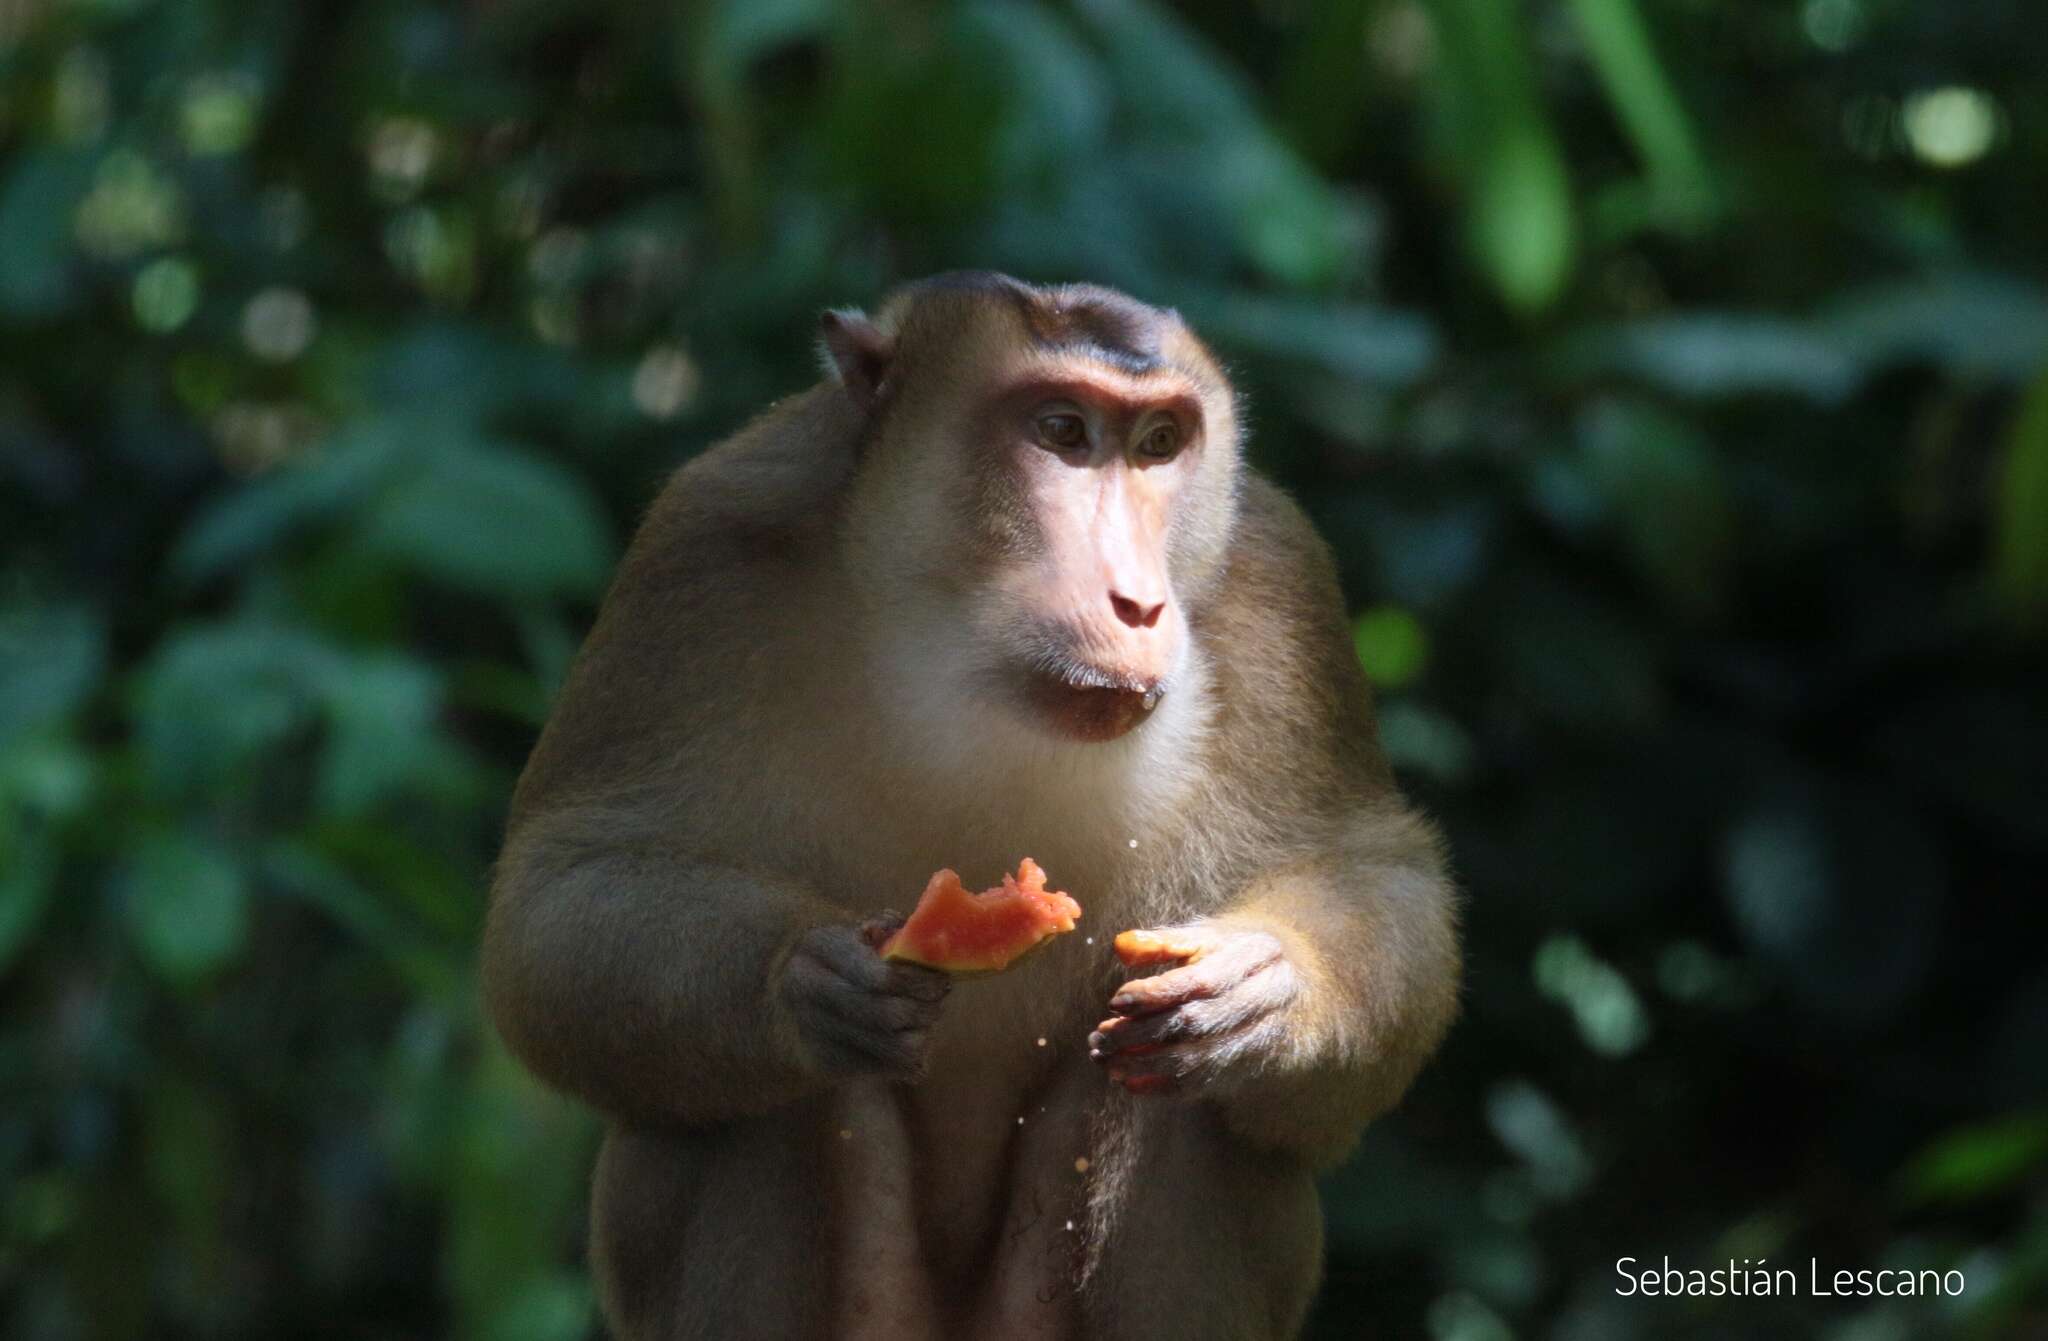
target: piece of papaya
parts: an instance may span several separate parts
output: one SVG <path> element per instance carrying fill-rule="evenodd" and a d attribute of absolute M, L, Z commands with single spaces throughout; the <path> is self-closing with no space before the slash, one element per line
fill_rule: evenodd
<path fill-rule="evenodd" d="M 1113 948 L 1126 967 L 1143 967 L 1198 958 L 1210 947 L 1207 941 L 1191 935 L 1133 929 L 1122 932 L 1114 938 Z"/>
<path fill-rule="evenodd" d="M 909 920 L 878 947 L 885 959 L 925 965 L 961 978 L 1001 972 L 1055 935 L 1072 931 L 1082 909 L 1067 893 L 1045 889 L 1045 872 L 1029 857 L 1023 859 L 1015 876 L 1005 875 L 1001 885 L 977 894 L 966 890 L 954 870 L 940 869 L 931 878 Z"/>

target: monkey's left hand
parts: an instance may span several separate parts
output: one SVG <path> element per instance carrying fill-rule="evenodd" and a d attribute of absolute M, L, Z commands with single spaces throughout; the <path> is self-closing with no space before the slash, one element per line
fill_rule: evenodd
<path fill-rule="evenodd" d="M 1176 964 L 1169 971 L 1127 982 L 1109 1000 L 1114 1016 L 1103 1021 L 1089 1037 L 1090 1058 L 1105 1066 L 1110 1079 L 1135 1094 L 1155 1094 L 1209 1085 L 1242 1064 L 1256 1065 L 1285 1036 L 1285 1011 L 1300 993 L 1300 978 L 1277 937 L 1263 930 L 1193 926 L 1153 931 L 1131 931 L 1117 937 L 1117 952 L 1129 966 Z"/>

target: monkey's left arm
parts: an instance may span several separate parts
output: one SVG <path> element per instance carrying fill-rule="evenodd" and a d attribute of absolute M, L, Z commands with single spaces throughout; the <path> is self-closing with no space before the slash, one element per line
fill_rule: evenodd
<path fill-rule="evenodd" d="M 1134 1094 L 1181 1092 L 1216 1102 L 1229 1126 L 1250 1142 L 1295 1151 L 1318 1163 L 1334 1162 L 1352 1146 L 1368 1120 L 1395 1105 L 1444 1036 L 1456 1012 L 1460 975 L 1455 899 L 1435 833 L 1423 820 L 1392 802 L 1354 817 L 1328 852 L 1276 869 L 1253 881 L 1223 910 L 1190 926 L 1131 933 L 1118 945 L 1132 963 L 1171 966 L 1126 983 L 1110 999 L 1113 1013 L 1090 1038 L 1091 1054 Z"/>

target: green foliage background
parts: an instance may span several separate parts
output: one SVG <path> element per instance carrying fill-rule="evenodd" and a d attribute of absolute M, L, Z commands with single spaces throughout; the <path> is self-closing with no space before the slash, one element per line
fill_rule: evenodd
<path fill-rule="evenodd" d="M 667 470 L 809 378 L 814 313 L 954 265 L 1107 282 L 1185 311 L 1239 370 L 1262 465 L 1302 498 L 1337 549 L 1398 766 L 1448 828 L 1471 896 L 1469 1009 L 1439 1065 L 1328 1186 L 1331 1268 L 1314 1335 L 1591 1338 L 1999 1336 L 2048 1329 L 2048 916 L 2048 292 L 2048 28 L 2031 0 L 1941 5 L 1892 0 L 1297 0 L 641 4 L 544 0 L 0 0 L 0 1244 L 0 1332 L 12 1337 L 414 1335 L 565 1341 L 594 1327 L 579 1240 L 591 1121 L 522 1078 L 479 1021 L 473 950 L 506 793 L 634 519 Z M 1800 1299 L 1618 1300 L 1615 1258 L 1750 1259 L 1801 1269 Z M 1807 1260 L 1958 1268 L 1969 1288 L 1952 1301 L 1813 1300 L 1803 1293 Z"/>

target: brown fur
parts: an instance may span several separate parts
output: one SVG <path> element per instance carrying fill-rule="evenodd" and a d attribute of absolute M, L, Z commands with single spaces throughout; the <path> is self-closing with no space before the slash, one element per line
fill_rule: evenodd
<path fill-rule="evenodd" d="M 1328 555 L 1296 507 L 1238 464 L 1235 412 L 1223 374 L 1176 317 L 1101 289 L 1037 290 L 1000 277 L 967 276 L 912 290 L 825 341 L 854 339 L 862 385 L 827 383 L 787 401 L 677 473 L 641 528 L 518 789 L 484 943 L 486 995 L 505 1039 L 540 1077 L 593 1103 L 613 1124 L 596 1179 L 593 1252 L 611 1324 L 626 1338 L 863 1336 L 1282 1338 L 1300 1326 L 1319 1270 L 1321 1232 L 1312 1179 L 1405 1091 L 1453 1018 L 1459 973 L 1452 897 L 1433 830 L 1401 804 L 1379 750 Z M 992 597 L 1027 534 L 960 427 L 995 373 L 1080 367 L 1193 389 L 1208 418 L 1166 541 L 1188 633 L 1188 661 L 1154 719 L 1115 741 L 1085 745 L 1035 734 L 977 698 L 1006 608 Z M 985 884 L 1029 854 L 1084 903 L 1083 927 L 1006 975 L 961 986 L 938 1012 L 916 1082 L 828 1073 L 777 991 L 803 937 L 905 904 L 941 864 Z M 1186 923 L 1270 933 L 1299 985 L 1273 1042 L 1216 1068 L 1188 1098 L 1133 1098 L 1106 1081 L 1084 1041 L 1124 976 L 1108 946 L 1117 930 Z"/>

